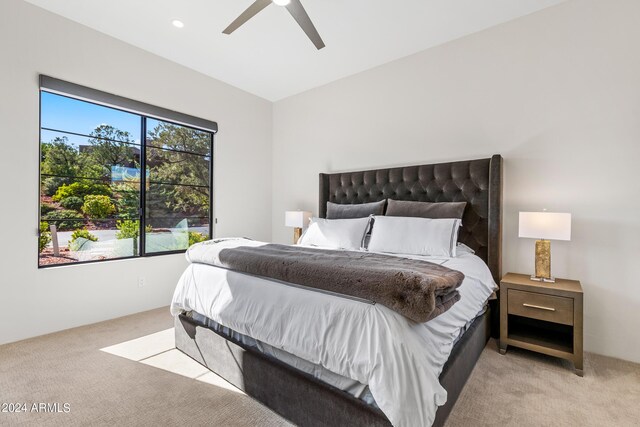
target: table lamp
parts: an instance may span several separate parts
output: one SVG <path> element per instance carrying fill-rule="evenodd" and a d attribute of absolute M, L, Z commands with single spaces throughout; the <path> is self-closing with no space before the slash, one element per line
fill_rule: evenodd
<path fill-rule="evenodd" d="M 569 241 L 571 238 L 571 213 L 533 212 L 519 212 L 519 237 L 524 238 L 533 238 L 537 239 L 535 247 L 535 275 L 531 276 L 531 280 L 554 283 L 556 279 L 551 276 L 551 269 L 550 240 L 562 240 Z"/>
<path fill-rule="evenodd" d="M 303 228 L 307 227 L 312 214 L 311 212 L 303 211 L 286 211 L 285 214 L 285 226 L 290 227 L 294 227 L 294 245 L 298 241 L 301 236 Z"/>

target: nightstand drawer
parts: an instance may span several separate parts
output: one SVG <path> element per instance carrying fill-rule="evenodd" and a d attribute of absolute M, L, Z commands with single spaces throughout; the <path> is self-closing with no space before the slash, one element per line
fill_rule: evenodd
<path fill-rule="evenodd" d="M 573 304 L 573 299 L 569 298 L 509 289 L 507 298 L 508 300 L 508 314 L 512 314 L 546 321 L 568 325 L 573 325 L 574 321 Z"/>

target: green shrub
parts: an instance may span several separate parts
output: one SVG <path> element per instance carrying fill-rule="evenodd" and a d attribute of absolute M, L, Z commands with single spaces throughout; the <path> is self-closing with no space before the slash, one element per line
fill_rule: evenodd
<path fill-rule="evenodd" d="M 136 256 L 138 255 L 138 244 L 139 230 L 140 224 L 139 220 L 120 220 L 116 222 L 116 227 L 118 230 L 116 234 L 116 239 L 132 239 L 133 245 L 133 255 Z M 152 227 L 148 224 L 145 228 L 145 232 L 149 233 L 152 231 Z"/>
<path fill-rule="evenodd" d="M 126 183 L 114 184 L 111 186 L 115 196 L 114 198 L 117 210 L 118 216 L 124 219 L 135 219 L 139 217 L 140 201 L 139 183 L 134 183 L 124 182 Z"/>
<path fill-rule="evenodd" d="M 139 234 L 139 221 L 135 220 L 124 220 L 116 222 L 116 227 L 118 231 L 115 238 L 120 239 L 137 238 Z"/>
<path fill-rule="evenodd" d="M 98 237 L 92 234 L 86 229 L 78 229 L 73 232 L 70 240 L 69 241 L 69 249 L 73 251 L 77 251 L 81 249 L 82 245 L 88 240 L 94 242 L 98 241 Z M 83 239 L 79 241 L 79 239 Z"/>
<path fill-rule="evenodd" d="M 78 211 L 80 211 L 84 203 L 82 198 L 75 196 L 69 196 L 60 200 L 60 204 L 63 208 Z"/>
<path fill-rule="evenodd" d="M 49 213 L 42 218 L 56 225 L 57 230 L 60 231 L 73 230 L 82 227 L 84 224 L 82 220 L 83 216 L 76 211 L 68 210 L 57 210 Z"/>
<path fill-rule="evenodd" d="M 118 231 L 115 238 L 120 239 L 137 238 L 139 235 L 139 229 L 140 225 L 139 220 L 123 220 L 116 222 L 116 227 Z M 148 233 L 151 232 L 153 229 L 151 225 L 147 225 L 144 230 Z"/>
<path fill-rule="evenodd" d="M 202 242 L 208 239 L 208 237 L 203 234 L 198 232 L 194 232 L 190 231 L 188 234 L 189 240 L 189 246 L 193 246 L 192 245 L 197 243 Z"/>
<path fill-rule="evenodd" d="M 112 192 L 110 187 L 106 185 L 97 183 L 75 182 L 68 185 L 64 184 L 59 187 L 52 198 L 55 201 L 60 201 L 65 198 L 73 196 L 84 199 L 87 195 L 96 195 L 111 196 Z"/>
<path fill-rule="evenodd" d="M 49 213 L 55 210 L 57 208 L 56 207 L 50 204 L 45 203 L 41 203 L 40 208 L 41 216 L 47 215 Z"/>
<path fill-rule="evenodd" d="M 41 253 L 51 241 L 51 234 L 49 229 L 49 225 L 48 223 L 43 221 L 44 222 L 40 222 L 39 235 L 39 253 Z"/>
<path fill-rule="evenodd" d="M 82 211 L 91 218 L 100 219 L 108 218 L 108 216 L 115 212 L 115 206 L 111 201 L 110 197 L 103 195 L 87 195 L 84 199 L 84 203 L 82 206 Z"/>
<path fill-rule="evenodd" d="M 64 177 L 47 177 L 42 181 L 41 186 L 42 193 L 48 196 L 53 196 L 57 192 L 58 188 L 65 184 L 66 184 L 72 179 Z"/>

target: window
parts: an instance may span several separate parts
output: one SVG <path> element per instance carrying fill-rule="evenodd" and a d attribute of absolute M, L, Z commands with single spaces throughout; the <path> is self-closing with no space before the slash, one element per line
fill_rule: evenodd
<path fill-rule="evenodd" d="M 213 139 L 218 124 L 47 77 L 41 75 L 40 150 L 40 200 L 39 267 L 173 253 L 184 251 L 192 244 L 212 237 L 212 211 L 211 207 Z"/>

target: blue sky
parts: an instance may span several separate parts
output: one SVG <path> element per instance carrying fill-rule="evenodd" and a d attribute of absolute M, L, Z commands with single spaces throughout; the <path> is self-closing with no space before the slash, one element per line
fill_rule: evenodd
<path fill-rule="evenodd" d="M 41 127 L 63 130 L 89 135 L 99 124 L 107 124 L 124 131 L 128 131 L 136 142 L 140 143 L 140 116 L 133 114 L 50 93 L 42 91 L 41 102 Z M 42 130 L 41 140 L 46 143 L 58 136 L 66 136 L 72 145 L 86 144 L 87 138 L 80 137 L 61 133 Z"/>

